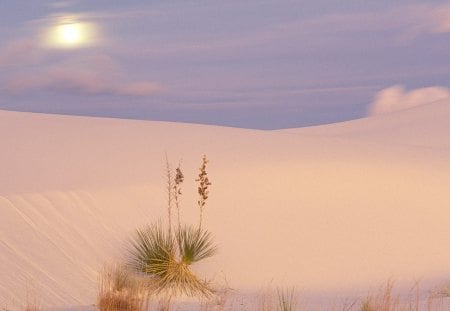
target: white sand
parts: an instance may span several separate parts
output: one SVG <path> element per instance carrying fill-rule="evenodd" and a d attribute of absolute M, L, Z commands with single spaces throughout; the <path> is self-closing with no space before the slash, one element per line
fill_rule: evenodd
<path fill-rule="evenodd" d="M 258 289 L 270 283 L 292 285 L 311 290 L 332 290 L 377 284 L 389 278 L 449 278 L 450 268 L 450 102 L 444 101 L 399 112 L 332 125 L 270 132 L 185 124 L 49 115 L 0 111 L 0 304 L 12 307 L 26 300 L 27 293 L 36 296 L 42 306 L 88 305 L 95 302 L 98 272 L 104 263 L 115 261 L 126 254 L 127 241 L 137 228 L 165 216 L 164 155 L 166 151 L 174 164 L 182 157 L 186 182 L 184 186 L 183 215 L 187 222 L 197 222 L 195 178 L 202 154 L 207 154 L 210 160 L 208 171 L 213 184 L 205 216 L 206 226 L 213 232 L 220 251 L 216 257 L 195 267 L 200 274 L 226 278 L 231 287 L 242 290 Z"/>

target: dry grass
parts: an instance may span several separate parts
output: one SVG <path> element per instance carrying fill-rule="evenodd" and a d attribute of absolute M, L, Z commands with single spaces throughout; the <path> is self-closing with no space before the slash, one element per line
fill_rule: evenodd
<path fill-rule="evenodd" d="M 426 293 L 420 291 L 419 284 L 415 283 L 407 295 L 400 295 L 394 288 L 394 282 L 388 281 L 376 291 L 369 294 L 363 298 L 346 299 L 342 304 L 334 304 L 311 308 L 306 304 L 297 304 L 297 295 L 294 288 L 279 288 L 275 290 L 269 286 L 262 290 L 254 302 L 247 304 L 243 299 L 239 304 L 228 286 L 224 286 L 214 291 L 214 295 L 207 299 L 203 297 L 196 310 L 206 311 L 211 310 L 218 311 L 231 310 L 256 310 L 261 311 L 310 310 L 347 311 L 450 311 L 450 294 L 449 287 L 438 287 Z M 179 308 L 171 294 L 157 294 L 154 290 L 155 286 L 152 282 L 148 283 L 148 278 L 141 278 L 131 273 L 122 266 L 112 266 L 104 269 L 100 277 L 100 285 L 97 306 L 100 311 L 144 311 L 151 310 L 166 311 Z M 27 301 L 20 310 L 25 311 L 42 311 L 43 309 L 35 300 L 27 297 Z M 6 306 L 2 306 L 0 311 L 12 311 Z M 149 304 L 152 297 L 152 305 Z"/>
<path fill-rule="evenodd" d="M 284 311 L 290 311 L 297 310 L 298 306 L 298 296 L 295 287 L 277 287 L 275 291 L 271 286 L 268 286 L 260 292 L 257 297 L 257 311 L 271 311 L 275 310 Z"/>
<path fill-rule="evenodd" d="M 149 288 L 142 281 L 132 274 L 123 266 L 115 266 L 111 267 L 105 268 L 100 277 L 100 286 L 97 301 L 97 305 L 100 311 L 140 311 L 148 309 Z"/>
<path fill-rule="evenodd" d="M 276 309 L 276 302 L 275 293 L 271 286 L 270 285 L 260 291 L 257 297 L 257 310 L 260 311 L 271 311 Z"/>
<path fill-rule="evenodd" d="M 203 311 L 213 310 L 217 311 L 221 311 L 225 310 L 225 305 L 226 307 L 229 297 L 230 288 L 226 287 L 225 288 L 219 289 L 214 291 L 214 295 L 207 299 L 203 298 L 200 303 L 200 310 Z"/>
<path fill-rule="evenodd" d="M 296 292 L 295 287 L 279 287 L 278 289 L 277 287 L 278 306 L 278 310 L 283 311 L 291 311 L 296 310 L 297 306 L 297 296 Z"/>
<path fill-rule="evenodd" d="M 395 310 L 399 309 L 400 301 L 399 297 L 393 294 L 394 283 L 390 280 L 375 294 L 370 294 L 361 302 L 360 311 L 388 311 Z"/>
<path fill-rule="evenodd" d="M 255 309 L 262 311 L 307 310 L 352 311 L 450 311 L 450 294 L 449 287 L 441 287 L 426 292 L 421 290 L 419 282 L 414 283 L 412 287 L 407 291 L 396 289 L 393 281 L 389 280 L 376 290 L 371 292 L 366 297 L 359 297 L 347 298 L 341 303 L 332 303 L 327 306 L 327 302 L 320 306 L 314 305 L 308 305 L 305 300 L 300 304 L 294 288 L 279 288 L 275 290 L 269 286 L 261 291 L 257 298 Z"/>
<path fill-rule="evenodd" d="M 360 311 L 446 311 L 450 311 L 450 300 L 446 294 L 445 288 L 431 291 L 428 293 L 421 292 L 418 281 L 410 289 L 407 295 L 399 295 L 394 289 L 394 282 L 389 280 L 374 293 L 369 293 L 365 298 L 356 300 L 351 303 L 347 303 L 339 307 L 328 308 L 331 310 Z"/>

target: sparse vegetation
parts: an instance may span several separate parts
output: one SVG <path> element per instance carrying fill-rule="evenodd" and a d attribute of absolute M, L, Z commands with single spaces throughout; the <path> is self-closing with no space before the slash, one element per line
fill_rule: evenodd
<path fill-rule="evenodd" d="M 292 311 L 296 310 L 297 300 L 296 291 L 294 287 L 288 288 L 280 288 L 280 286 L 277 290 L 278 300 L 278 310 L 281 311 Z"/>
<path fill-rule="evenodd" d="M 216 248 L 213 243 L 211 234 L 206 230 L 202 228 L 202 214 L 208 195 L 208 188 L 210 184 L 206 170 L 207 158 L 203 156 L 198 182 L 200 217 L 198 227 L 190 225 L 182 224 L 180 214 L 180 198 L 182 194 L 181 185 L 185 178 L 179 165 L 174 173 L 166 160 L 168 203 L 168 227 L 164 226 L 161 222 L 150 225 L 146 228 L 138 230 L 132 243 L 130 264 L 136 271 L 146 274 L 153 284 L 155 293 L 169 297 L 173 295 L 184 294 L 191 296 L 211 296 L 213 292 L 207 281 L 201 279 L 191 271 L 190 265 L 212 256 L 216 253 Z M 172 218 L 172 206 L 174 201 L 177 212 L 177 228 L 173 231 Z"/>
<path fill-rule="evenodd" d="M 149 287 L 144 285 L 146 284 L 134 275 L 123 266 L 116 266 L 114 267 L 105 268 L 100 277 L 100 286 L 97 300 L 97 305 L 100 311 L 142 311 L 148 309 L 148 299 Z"/>
<path fill-rule="evenodd" d="M 184 177 L 179 164 L 173 173 L 170 164 L 166 162 L 167 175 L 168 209 L 168 221 L 166 226 L 160 221 L 138 230 L 131 242 L 131 254 L 129 265 L 119 265 L 105 268 L 101 274 L 97 302 L 97 306 L 100 311 L 149 311 L 151 297 L 158 297 L 157 309 L 161 311 L 169 310 L 173 305 L 173 296 L 180 294 L 202 298 L 199 306 L 200 310 L 246 310 L 254 308 L 260 311 L 287 311 L 300 310 L 296 289 L 292 287 L 278 287 L 275 291 L 269 287 L 252 302 L 246 305 L 243 300 L 238 303 L 230 297 L 228 285 L 215 291 L 207 281 L 202 279 L 191 270 L 190 266 L 214 255 L 217 250 L 210 233 L 202 227 L 204 207 L 208 198 L 210 182 L 206 170 L 207 159 L 204 155 L 198 178 L 198 193 L 199 221 L 197 226 L 182 224 L 180 206 Z M 442 287 L 433 291 L 425 298 L 420 294 L 418 283 L 414 284 L 407 297 L 401 297 L 394 293 L 394 283 L 390 280 L 376 292 L 368 294 L 364 299 L 356 298 L 345 300 L 343 305 L 320 308 L 324 310 L 357 311 L 450 311 L 450 287 Z M 23 306 L 22 311 L 41 311 L 42 309 L 38 304 L 27 299 L 27 303 Z M 173 207 L 176 208 L 176 225 L 172 220 L 174 216 Z M 0 311 L 11 311 L 6 307 L 1 307 Z"/>

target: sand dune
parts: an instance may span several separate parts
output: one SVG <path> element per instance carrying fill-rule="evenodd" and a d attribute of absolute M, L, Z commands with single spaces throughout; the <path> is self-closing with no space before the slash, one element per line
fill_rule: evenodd
<path fill-rule="evenodd" d="M 188 222 L 197 222 L 195 178 L 202 154 L 207 154 L 210 160 L 209 174 L 213 183 L 205 217 L 206 225 L 214 234 L 220 250 L 216 257 L 195 268 L 203 275 L 225 277 L 231 287 L 243 290 L 257 289 L 270 282 L 315 290 L 331 290 L 373 284 L 389 277 L 408 278 L 446 278 L 450 270 L 450 190 L 450 102 L 440 102 L 390 114 L 326 126 L 270 132 L 186 124 L 63 116 L 0 111 L 0 212 L 0 305 L 14 306 L 25 300 L 27 293 L 35 293 L 43 306 L 87 305 L 95 302 L 98 272 L 104 263 L 118 260 L 126 254 L 127 241 L 135 229 L 165 216 L 164 159 L 166 152 L 175 164 L 181 157 L 186 178 L 183 202 L 183 217 Z"/>
<path fill-rule="evenodd" d="M 282 130 L 281 132 L 298 132 L 306 135 L 316 135 L 330 137 L 340 137 L 348 139 L 355 139 L 386 144 L 387 143 L 401 145 L 405 145 L 425 147 L 436 147 L 436 149 L 450 149 L 449 113 L 450 99 L 444 99 L 432 103 L 421 105 L 407 109 L 379 115 L 378 116 L 327 125 L 306 128 Z"/>

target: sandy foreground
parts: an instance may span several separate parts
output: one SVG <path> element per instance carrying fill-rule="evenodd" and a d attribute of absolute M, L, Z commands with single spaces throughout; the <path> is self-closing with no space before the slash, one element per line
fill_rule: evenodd
<path fill-rule="evenodd" d="M 288 286 L 294 285 L 306 293 L 334 293 L 376 286 L 390 278 L 407 282 L 423 279 L 424 284 L 438 284 L 450 281 L 450 101 L 446 100 L 390 114 L 330 125 L 275 131 L 262 131 L 176 123 L 94 118 L 0 111 L 0 306 L 15 308 L 32 296 L 44 307 L 86 306 L 95 303 L 99 272 L 105 264 L 126 260 L 129 241 L 136 229 L 166 217 L 165 174 L 165 152 L 175 166 L 181 158 L 186 181 L 183 187 L 182 216 L 187 223 L 198 222 L 196 178 L 202 155 L 206 154 L 210 160 L 208 171 L 212 184 L 210 198 L 205 211 L 205 226 L 212 232 L 219 247 L 219 254 L 195 267 L 200 275 L 222 282 L 239 292 L 255 292 L 269 284 Z"/>

